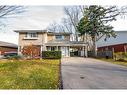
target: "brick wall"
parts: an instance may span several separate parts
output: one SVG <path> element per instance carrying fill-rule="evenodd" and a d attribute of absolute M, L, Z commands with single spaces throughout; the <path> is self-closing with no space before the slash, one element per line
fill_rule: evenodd
<path fill-rule="evenodd" d="M 114 47 L 114 52 L 124 52 L 125 50 L 125 46 L 127 50 L 127 44 L 115 44 L 117 45 L 112 45 L 108 46 L 98 47 L 98 51 L 104 51 L 109 50 L 107 51 L 112 51 Z"/>
<path fill-rule="evenodd" d="M 0 47 L 0 54 L 2 55 L 6 52 L 17 52 L 18 49 L 17 48 L 7 47 Z"/>

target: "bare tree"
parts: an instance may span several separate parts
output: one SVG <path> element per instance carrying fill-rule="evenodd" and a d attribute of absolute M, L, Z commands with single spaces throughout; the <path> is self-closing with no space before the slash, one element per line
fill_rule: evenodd
<path fill-rule="evenodd" d="M 69 7 L 64 7 L 64 11 L 66 15 L 64 18 L 63 17 L 61 23 L 59 23 L 53 22 L 53 23 L 49 25 L 47 29 L 50 31 L 55 32 L 67 32 L 72 33 L 71 39 L 74 41 L 78 41 L 79 30 L 78 32 L 77 27 L 77 26 L 80 20 L 84 13 L 84 8 L 87 6 L 67 6 Z M 92 43 L 90 42 L 92 42 L 89 36 L 89 35 L 86 34 L 81 36 L 83 42 L 84 41 L 85 43 L 89 43 L 88 46 L 88 48 L 91 48 L 92 47 Z"/>
<path fill-rule="evenodd" d="M 65 31 L 71 33 L 73 33 L 73 26 L 70 20 L 71 19 L 65 18 L 62 19 L 62 24 Z"/>
<path fill-rule="evenodd" d="M 67 16 L 67 17 L 69 20 L 69 21 L 73 27 L 70 28 L 75 28 L 73 30 L 76 36 L 76 41 L 78 41 L 78 31 L 77 26 L 79 22 L 81 17 L 82 17 L 82 13 L 80 8 L 78 7 L 80 6 L 73 6 L 69 7 L 64 7 L 64 11 Z"/>
<path fill-rule="evenodd" d="M 0 20 L 1 18 L 0 22 L 0 26 L 5 26 L 4 20 L 8 18 L 12 18 L 13 17 L 17 14 L 19 14 L 23 12 L 24 12 L 24 7 L 22 6 L 8 6 L 4 5 L 2 6 L 1 4 L 0 9 Z"/>
<path fill-rule="evenodd" d="M 79 31 L 77 30 L 77 26 L 81 18 L 82 17 L 84 12 L 84 7 L 86 6 L 67 6 L 69 7 L 64 7 L 64 11 L 66 15 L 63 19 L 62 17 L 62 20 L 60 24 L 59 24 L 55 22 L 53 22 L 53 23 L 49 25 L 47 29 L 50 31 L 55 32 L 57 31 L 62 32 L 68 32 L 73 34 L 72 39 L 78 41 L 78 37 Z M 83 35 L 84 40 L 83 41 L 87 43 L 89 43 L 89 39 L 91 41 L 88 36 L 87 34 L 85 35 Z"/>
<path fill-rule="evenodd" d="M 48 31 L 51 32 L 66 32 L 66 30 L 63 24 L 64 23 L 58 23 L 54 22 L 50 24 L 49 25 L 47 28 Z"/>
<path fill-rule="evenodd" d="M 57 30 L 58 24 L 55 22 L 54 22 L 50 24 L 49 25 L 47 28 L 48 31 L 53 32 L 57 32 Z"/>
<path fill-rule="evenodd" d="M 66 31 L 63 24 L 58 24 L 57 27 L 57 31 L 60 32 L 66 32 Z"/>

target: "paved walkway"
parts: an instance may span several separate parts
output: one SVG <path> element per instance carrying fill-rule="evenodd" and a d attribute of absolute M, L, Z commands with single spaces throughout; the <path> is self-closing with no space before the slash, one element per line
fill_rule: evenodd
<path fill-rule="evenodd" d="M 94 59 L 88 58 L 72 57 L 70 58 L 63 58 L 62 61 L 62 70 L 63 88 L 66 89 L 127 89 L 127 67 L 122 66 L 113 64 L 106 62 Z"/>

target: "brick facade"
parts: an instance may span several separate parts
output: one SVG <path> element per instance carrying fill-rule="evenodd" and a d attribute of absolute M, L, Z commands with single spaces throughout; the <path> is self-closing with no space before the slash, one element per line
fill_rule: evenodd
<path fill-rule="evenodd" d="M 123 43 L 123 44 L 109 45 L 109 46 L 98 47 L 98 51 L 106 51 L 107 50 L 117 52 L 127 52 L 127 43 Z"/>
<path fill-rule="evenodd" d="M 17 52 L 17 48 L 12 47 L 0 46 L 0 55 L 2 55 L 6 53 L 7 52 Z"/>

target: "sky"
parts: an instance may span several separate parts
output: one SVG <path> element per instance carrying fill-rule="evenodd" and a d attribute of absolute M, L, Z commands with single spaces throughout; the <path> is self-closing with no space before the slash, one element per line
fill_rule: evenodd
<path fill-rule="evenodd" d="M 12 30 L 17 30 L 30 29 L 41 30 L 46 29 L 47 26 L 51 23 L 55 21 L 58 22 L 60 22 L 63 17 L 65 16 L 63 8 L 63 6 L 41 6 L 37 5 L 39 6 L 27 6 L 26 8 L 26 12 L 23 13 L 19 15 L 15 18 L 11 18 L 4 20 L 4 23 L 7 25 L 1 29 L 0 30 L 0 41 L 10 42 L 13 43 L 18 44 L 18 33 L 16 33 Z M 111 23 L 111 24 L 114 28 L 114 30 L 118 31 L 123 30 L 127 30 L 127 20 L 126 18 L 124 19 L 119 17 L 117 20 L 117 21 Z"/>
<path fill-rule="evenodd" d="M 1 30 L 0 28 L 0 41 L 10 42 L 13 43 L 18 44 L 18 34 L 13 31 L 14 30 L 21 30 L 28 29 L 33 30 L 31 29 L 40 30 L 46 29 L 48 25 L 55 21 L 58 22 L 60 22 L 61 18 L 65 17 L 64 16 L 64 14 L 63 7 L 61 6 L 25 6 L 25 12 L 19 15 L 15 18 L 10 18 L 2 21 L 7 25 L 4 28 L 3 26 Z"/>

